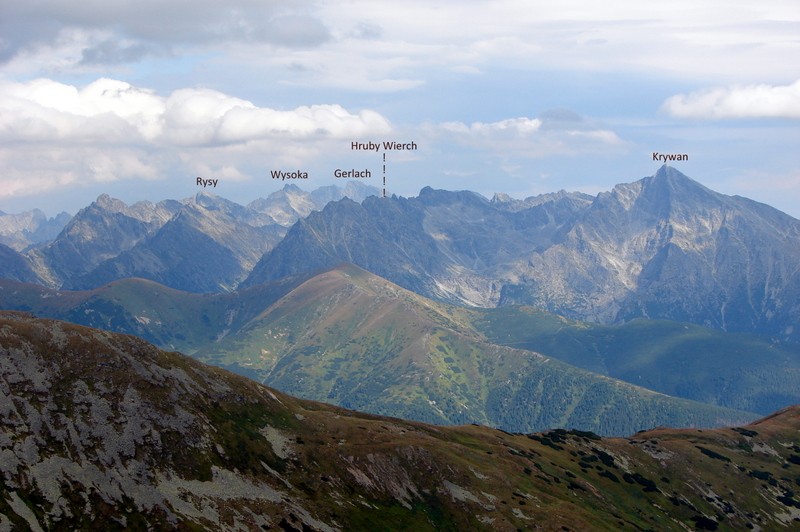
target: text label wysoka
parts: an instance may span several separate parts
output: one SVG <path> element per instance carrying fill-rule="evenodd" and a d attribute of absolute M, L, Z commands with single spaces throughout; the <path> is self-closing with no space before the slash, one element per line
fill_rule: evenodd
<path fill-rule="evenodd" d="M 308 179 L 308 173 L 304 171 L 299 170 L 292 172 L 287 172 L 279 170 L 271 170 L 270 174 L 273 179 L 278 179 L 282 180 L 291 179 Z"/>

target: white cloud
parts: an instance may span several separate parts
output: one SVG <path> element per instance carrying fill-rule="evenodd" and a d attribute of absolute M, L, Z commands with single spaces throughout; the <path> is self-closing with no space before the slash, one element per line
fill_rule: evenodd
<path fill-rule="evenodd" d="M 291 139 L 314 138 L 356 138 L 370 134 L 384 134 L 391 130 L 389 122 L 377 112 L 366 110 L 354 114 L 339 105 L 331 104 L 303 106 L 287 111 L 256 107 L 250 102 L 207 89 L 183 89 L 175 92 L 166 100 L 163 116 L 164 128 L 164 138 L 173 143 L 195 145 L 225 143 L 242 143 L 263 138 Z"/>
<path fill-rule="evenodd" d="M 684 118 L 717 119 L 756 118 L 800 118 L 800 79 L 791 85 L 775 86 L 766 84 L 715 88 L 691 93 L 687 95 L 681 94 L 670 97 L 664 102 L 662 109 L 673 116 Z"/>
<path fill-rule="evenodd" d="M 242 143 L 260 139 L 345 138 L 388 133 L 391 129 L 389 122 L 377 112 L 366 110 L 354 113 L 336 104 L 303 106 L 290 110 L 279 110 L 257 106 L 251 102 L 208 89 L 178 89 L 164 99 L 148 89 L 139 88 L 118 80 L 100 79 L 81 89 L 46 79 L 41 79 L 26 83 L 0 83 L 0 137 L 8 141 L 18 140 L 139 144 L 173 144 L 185 146 Z"/>
<path fill-rule="evenodd" d="M 447 122 L 427 127 L 434 134 L 442 135 L 456 142 L 507 156 L 517 156 L 537 158 L 556 155 L 593 153 L 599 151 L 625 149 L 627 144 L 615 132 L 601 127 L 567 109 L 544 111 L 538 118 L 520 117 L 501 120 L 494 122 L 475 122 L 468 124 L 461 122 Z"/>
<path fill-rule="evenodd" d="M 0 149 L 0 165 L 4 170 L 0 180 L 0 198 L 7 198 L 34 195 L 54 190 L 85 185 L 91 183 L 108 183 L 129 179 L 156 180 L 163 177 L 163 156 L 139 149 L 124 147 L 104 147 L 89 145 L 68 146 L 50 145 L 46 147 L 28 143 L 3 145 Z"/>
<path fill-rule="evenodd" d="M 154 140 L 160 133 L 160 116 L 163 112 L 163 100 L 150 91 L 136 88 L 124 82 L 106 79 L 100 79 L 82 89 L 46 79 L 39 79 L 26 83 L 0 83 L 0 138 L 7 140 L 94 142 L 108 143 L 137 141 L 136 137 L 148 140 Z"/>
<path fill-rule="evenodd" d="M 508 0 L 433 3 L 421 0 L 393 3 L 370 0 L 354 0 L 343 7 L 341 2 L 321 2 L 319 13 L 331 29 L 334 38 L 324 49 L 333 55 L 340 54 L 337 64 L 374 64 L 379 69 L 381 60 L 406 58 L 418 69 L 439 68 L 484 70 L 488 67 L 536 69 L 643 72 L 661 75 L 723 76 L 735 80 L 749 80 L 753 74 L 767 80 L 784 74 L 786 64 L 792 64 L 800 49 L 796 36 L 799 15 L 794 0 L 767 0 L 754 4 L 732 4 L 723 0 L 711 0 L 700 3 L 692 0 L 677 0 L 660 7 L 634 0 L 616 0 L 600 3 L 583 0 L 536 1 Z M 353 25 L 366 23 L 380 29 L 380 40 L 368 46 L 341 37 L 351 34 Z"/>
<path fill-rule="evenodd" d="M 68 185 L 109 182 L 124 179 L 159 179 L 176 172 L 205 171 L 239 181 L 247 179 L 247 167 L 263 166 L 265 156 L 275 161 L 296 163 L 318 155 L 333 143 L 344 145 L 350 139 L 386 134 L 392 131 L 390 123 L 379 113 L 369 110 L 352 112 L 337 104 L 309 105 L 287 110 L 260 107 L 249 101 L 209 89 L 188 88 L 176 90 L 166 97 L 122 81 L 102 78 L 82 88 L 41 78 L 25 83 L 0 82 L 0 165 L 4 170 L 0 180 L 0 196 L 24 195 Z"/>
<path fill-rule="evenodd" d="M 540 119 L 532 119 L 524 117 L 507 119 L 492 123 L 474 122 L 469 125 L 459 122 L 449 122 L 441 124 L 440 127 L 445 130 L 456 133 L 487 134 L 506 132 L 514 133 L 520 135 L 528 134 L 536 131 L 541 127 L 542 123 Z"/>

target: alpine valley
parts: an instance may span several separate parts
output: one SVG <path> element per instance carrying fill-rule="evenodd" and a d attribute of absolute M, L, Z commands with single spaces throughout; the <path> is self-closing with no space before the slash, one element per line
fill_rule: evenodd
<path fill-rule="evenodd" d="M 372 529 L 380 521 L 392 529 L 652 529 L 788 529 L 799 519 L 800 443 L 800 336 L 800 221 L 761 203 L 713 192 L 668 165 L 654 175 L 594 196 L 562 191 L 524 199 L 424 188 L 417 197 L 378 197 L 378 190 L 358 183 L 307 192 L 293 185 L 243 206 L 203 191 L 190 199 L 128 204 L 105 195 L 74 215 L 0 215 L 0 353 L 0 472 L 0 528 L 166 528 L 322 530 Z"/>

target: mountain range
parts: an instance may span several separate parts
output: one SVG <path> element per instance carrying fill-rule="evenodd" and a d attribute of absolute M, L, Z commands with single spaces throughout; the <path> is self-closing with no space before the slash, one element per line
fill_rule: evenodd
<path fill-rule="evenodd" d="M 21 253 L 0 247 L 7 280 L 0 283 L 0 306 L 144 337 L 163 348 L 176 349 L 300 396 L 373 412 L 439 423 L 481 423 L 519 432 L 566 426 L 615 436 L 658 425 L 715 426 L 752 419 L 800 401 L 800 348 L 795 340 L 798 221 L 769 207 L 714 192 L 665 165 L 655 175 L 599 195 L 559 192 L 516 201 L 500 193 L 490 200 L 474 193 L 423 189 L 417 198 L 377 198 L 367 186 L 327 187 L 310 193 L 291 186 L 246 206 L 204 193 L 183 201 L 143 202 L 129 206 L 105 195 L 77 214 L 54 240 Z M 13 280 L 60 288 L 16 284 Z"/>
<path fill-rule="evenodd" d="M 800 316 L 800 221 L 766 205 L 714 192 L 666 165 L 653 176 L 619 186 L 594 198 L 575 193 L 554 194 L 526 204 L 496 196 L 492 202 L 472 192 L 447 192 L 424 188 L 417 198 L 369 198 L 360 204 L 346 201 L 335 202 L 297 222 L 278 245 L 264 255 L 242 286 L 251 286 L 287 275 L 347 262 L 353 263 L 419 294 L 449 302 L 486 307 L 525 303 L 569 318 L 602 323 L 621 323 L 638 317 L 684 321 L 729 331 L 748 331 L 797 342 L 800 332 L 795 326 Z"/>
<path fill-rule="evenodd" d="M 0 247 L 0 255 L 6 258 L 0 265 L 0 277 L 27 282 L 36 282 L 54 288 L 93 288 L 114 280 L 130 277 L 149 278 L 177 288 L 197 292 L 213 292 L 230 290 L 246 277 L 263 254 L 282 238 L 286 227 L 329 202 L 346 197 L 362 200 L 369 195 L 378 193 L 377 189 L 358 183 L 350 183 L 345 187 L 323 187 L 312 192 L 306 192 L 291 184 L 265 198 L 258 199 L 245 206 L 203 192 L 182 201 L 165 200 L 155 204 L 144 200 L 129 206 L 105 194 L 72 217 L 52 240 L 41 240 L 22 252 Z M 0 234 L 10 243 L 26 238 L 29 229 L 20 229 L 23 215 L 0 215 Z M 63 221 L 63 213 L 57 219 Z"/>
<path fill-rule="evenodd" d="M 71 277 L 62 284 L 63 288 L 93 288 L 121 278 L 142 277 L 154 280 L 178 289 L 200 292 L 218 292 L 232 289 L 244 278 L 262 254 L 280 240 L 284 233 L 283 228 L 265 215 L 251 211 L 227 200 L 201 193 L 185 204 L 159 228 L 126 250 L 104 261 L 81 275 Z"/>
<path fill-rule="evenodd" d="M 242 372 L 291 394 L 359 410 L 441 424 L 479 423 L 521 433 L 563 426 L 618 436 L 659 425 L 682 426 L 716 426 L 747 418 L 743 414 L 676 399 L 564 364 L 540 353 L 509 348 L 490 343 L 472 327 L 473 316 L 462 309 L 428 300 L 353 266 L 345 265 L 312 277 L 269 306 L 240 329 L 192 353 L 198 359 Z"/>
<path fill-rule="evenodd" d="M 473 426 L 441 427 L 364 414 L 293 398 L 233 374 L 154 347 L 138 338 L 2 311 L 0 319 L 0 522 L 2 529 L 87 529 L 366 530 L 516 530 L 536 527 L 549 530 L 644 530 L 791 529 L 800 519 L 800 446 L 796 445 L 800 411 L 790 407 L 745 427 L 710 430 L 657 429 L 622 439 L 605 439 L 586 431 L 558 430 L 526 435 Z"/>
<path fill-rule="evenodd" d="M 797 444 L 800 396 L 799 221 L 758 202 L 713 192 L 667 165 L 657 174 L 594 196 L 564 191 L 518 200 L 498 192 L 491 200 L 469 191 L 422 190 L 417 198 L 377 197 L 377 190 L 355 183 L 307 192 L 291 186 L 244 206 L 204 192 L 180 201 L 126 203 L 104 195 L 69 219 L 66 214 L 50 219 L 38 211 L 0 216 L 0 310 L 0 340 L 0 529 L 253 529 L 316 530 L 409 529 L 463 530 L 576 529 L 783 529 L 800 523 L 800 448 Z"/>
<path fill-rule="evenodd" d="M 780 340 L 800 340 L 800 272 L 800 222 L 780 211 L 744 198 L 716 193 L 666 165 L 654 175 L 594 196 L 560 191 L 517 201 L 499 193 L 490 200 L 469 191 L 453 192 L 424 188 L 416 198 L 377 197 L 376 190 L 352 182 L 345 191 L 334 186 L 307 193 L 292 186 L 244 206 L 202 193 L 184 202 L 139 203 L 129 207 L 104 195 L 73 218 L 55 239 L 22 252 L 4 248 L 0 275 L 9 279 L 38 282 L 52 288 L 91 289 L 124 277 L 144 277 L 178 289 L 201 293 L 220 292 L 261 284 L 281 277 L 325 269 L 347 261 L 426 297 L 461 305 L 484 307 L 530 305 L 573 319 L 605 324 L 622 323 L 638 318 L 677 320 L 733 332 L 752 332 Z"/>
<path fill-rule="evenodd" d="M 486 309 L 458 307 L 425 298 L 352 265 L 344 264 L 326 271 L 292 277 L 225 294 L 192 294 L 139 279 L 121 280 L 91 291 L 57 291 L 34 285 L 0 280 L 0 306 L 139 336 L 302 397 L 376 413 L 439 423 L 482 423 L 518 432 L 568 426 L 609 435 L 623 435 L 654 426 L 716 426 L 745 421 L 790 404 L 800 403 L 800 346 L 792 343 L 776 344 L 752 335 L 727 333 L 684 323 L 644 319 L 612 326 L 586 324 L 527 307 Z"/>

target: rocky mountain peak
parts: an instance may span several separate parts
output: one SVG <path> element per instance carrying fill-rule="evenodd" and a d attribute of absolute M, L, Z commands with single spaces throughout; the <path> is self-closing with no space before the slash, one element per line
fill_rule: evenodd
<path fill-rule="evenodd" d="M 197 205 L 202 206 L 208 208 L 212 207 L 218 204 L 221 198 L 211 193 L 203 191 L 199 191 L 201 192 L 196 193 L 191 202 Z"/>
<path fill-rule="evenodd" d="M 348 197 L 360 203 L 366 197 L 377 194 L 377 189 L 358 183 L 349 183 L 344 189 L 335 185 L 323 186 L 308 192 L 294 184 L 287 184 L 281 189 L 272 193 L 266 198 L 260 198 L 251 202 L 248 207 L 263 214 L 267 215 L 280 225 L 288 228 L 298 220 L 307 216 L 314 211 L 322 210 L 328 203 L 338 201 L 344 197 Z"/>
<path fill-rule="evenodd" d="M 105 193 L 98 196 L 94 203 L 94 204 L 104 210 L 111 212 L 123 212 L 127 209 L 127 205 L 121 200 L 112 197 Z"/>
<path fill-rule="evenodd" d="M 718 208 L 723 201 L 724 196 L 711 190 L 672 167 L 665 164 L 653 175 L 634 182 L 616 185 L 610 192 L 603 192 L 598 195 L 593 206 L 594 211 L 606 212 L 610 209 L 614 211 L 628 211 L 629 215 L 637 218 L 666 220 L 676 216 L 682 217 L 690 212 L 702 213 L 711 208 Z"/>
<path fill-rule="evenodd" d="M 282 191 L 288 193 L 303 193 L 303 191 L 301 188 L 294 184 L 289 183 L 289 184 L 284 185 Z"/>
<path fill-rule="evenodd" d="M 490 202 L 494 207 L 514 212 L 530 209 L 534 207 L 548 203 L 570 200 L 588 205 L 594 200 L 594 197 L 580 192 L 568 192 L 562 189 L 556 192 L 540 194 L 535 196 L 531 196 L 521 200 L 516 199 L 505 193 L 495 193 Z"/>
<path fill-rule="evenodd" d="M 344 194 L 355 201 L 362 201 L 367 197 L 380 195 L 380 191 L 375 187 L 356 181 L 348 182 L 344 189 Z"/>
<path fill-rule="evenodd" d="M 490 201 L 492 204 L 503 203 L 509 203 L 513 201 L 513 198 L 509 194 L 503 193 L 495 193 Z"/>
<path fill-rule="evenodd" d="M 692 179 L 676 169 L 665 164 L 651 177 L 643 179 L 644 189 L 653 188 L 667 193 L 676 194 L 680 193 L 689 194 L 702 194 L 705 196 L 715 193 L 698 182 Z"/>
<path fill-rule="evenodd" d="M 33 245 L 44 243 L 56 237 L 71 219 L 69 214 L 62 212 L 53 218 L 47 218 L 44 212 L 38 209 L 34 209 L 17 214 L 0 214 L 0 243 L 8 246 L 17 251 L 21 252 Z"/>

